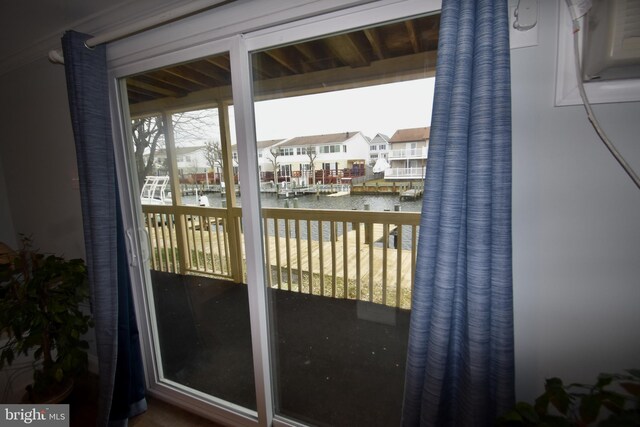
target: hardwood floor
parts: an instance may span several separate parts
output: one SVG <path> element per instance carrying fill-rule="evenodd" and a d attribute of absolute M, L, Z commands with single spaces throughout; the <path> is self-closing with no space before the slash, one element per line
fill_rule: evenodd
<path fill-rule="evenodd" d="M 129 426 L 138 427 L 220 427 L 224 425 L 216 423 L 154 398 L 147 396 L 148 410 L 144 413 L 129 420 Z M 70 427 L 87 427 L 96 425 L 98 388 L 97 383 L 97 377 L 90 375 L 77 382 L 74 391 L 68 400 L 70 407 Z"/>
<path fill-rule="evenodd" d="M 129 426 L 138 427 L 189 427 L 193 426 L 222 427 L 222 424 L 215 423 L 164 402 L 157 399 L 147 397 L 148 409 L 146 413 L 134 418 L 129 421 Z"/>

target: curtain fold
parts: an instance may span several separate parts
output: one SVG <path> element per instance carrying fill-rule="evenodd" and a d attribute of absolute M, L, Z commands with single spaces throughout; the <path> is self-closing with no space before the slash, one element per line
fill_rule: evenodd
<path fill-rule="evenodd" d="M 91 36 L 68 30 L 62 38 L 69 103 L 77 156 L 85 245 L 90 284 L 99 366 L 99 379 L 98 426 L 127 425 L 127 418 L 146 409 L 140 349 L 135 318 L 132 308 L 130 284 L 121 216 L 117 196 L 117 187 L 111 129 L 106 61 L 106 49 L 104 45 L 89 49 L 84 44 Z"/>
<path fill-rule="evenodd" d="M 496 417 L 514 404 L 514 371 L 511 243 L 511 138 L 510 71 L 507 2 L 496 0 L 443 0 L 430 143 L 418 249 L 407 361 L 403 418 L 404 426 L 475 426 L 492 425 Z"/>

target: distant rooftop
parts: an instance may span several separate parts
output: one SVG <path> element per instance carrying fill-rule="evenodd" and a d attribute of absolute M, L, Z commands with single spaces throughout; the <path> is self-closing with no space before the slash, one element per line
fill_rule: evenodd
<path fill-rule="evenodd" d="M 345 132 L 329 134 L 319 135 L 301 136 L 292 138 L 281 144 L 280 146 L 296 146 L 319 145 L 341 143 L 351 138 L 360 133 L 359 131 L 352 131 L 348 132 Z"/>
<path fill-rule="evenodd" d="M 376 139 L 386 141 L 384 142 L 388 142 L 390 138 L 386 135 L 381 133 L 377 133 L 373 139 L 371 139 L 371 142 L 375 141 Z"/>
<path fill-rule="evenodd" d="M 421 127 L 417 128 L 400 129 L 396 131 L 388 142 L 392 143 L 407 142 L 421 141 L 425 141 L 429 139 L 430 135 L 430 127 Z"/>
<path fill-rule="evenodd" d="M 284 139 L 274 139 L 270 140 L 267 140 L 257 141 L 257 149 L 259 150 L 270 147 L 284 141 Z"/>
<path fill-rule="evenodd" d="M 175 148 L 175 155 L 185 155 L 193 153 L 202 150 L 206 147 L 203 145 L 198 146 L 183 146 Z M 155 157 L 166 157 L 166 149 L 163 148 L 155 150 Z"/>

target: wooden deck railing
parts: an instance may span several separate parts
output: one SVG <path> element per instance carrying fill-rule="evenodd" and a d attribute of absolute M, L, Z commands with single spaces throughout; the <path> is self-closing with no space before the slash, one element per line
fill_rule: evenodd
<path fill-rule="evenodd" d="M 362 300 L 409 309 L 414 278 L 419 219 L 419 213 L 267 208 L 263 208 L 262 213 L 267 287 L 330 297 Z M 226 209 L 190 206 L 172 206 L 142 205 L 151 247 L 151 269 L 176 273 L 209 275 L 240 281 L 245 280 L 244 261 L 244 239 L 241 228 L 241 208 Z"/>

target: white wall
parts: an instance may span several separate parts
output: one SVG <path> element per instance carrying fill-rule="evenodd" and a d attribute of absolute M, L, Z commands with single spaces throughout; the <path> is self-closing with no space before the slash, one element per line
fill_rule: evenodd
<path fill-rule="evenodd" d="M 4 169 L 1 154 L 0 156 L 0 241 L 15 249 L 18 243 L 13 223 L 4 175 Z"/>
<path fill-rule="evenodd" d="M 84 257 L 84 248 L 75 151 L 68 107 L 64 71 L 63 67 L 50 64 L 45 57 L 2 76 L 0 80 L 0 91 L 4 100 L 0 105 L 0 116 L 3 122 L 2 131 L 3 142 L 0 146 L 0 157 L 3 163 L 6 189 L 2 197 L 7 199 L 11 210 L 15 232 L 32 236 L 37 247 L 44 251 L 60 254 L 70 257 Z"/>
<path fill-rule="evenodd" d="M 553 107 L 557 32 L 557 6 L 555 1 L 540 1 L 539 46 L 512 50 L 513 148 L 513 202 L 514 278 L 517 393 L 519 399 L 530 400 L 542 391 L 544 377 L 559 376 L 569 381 L 592 381 L 598 373 L 640 366 L 640 265 L 640 193 L 599 140 L 587 120 L 583 106 Z M 640 171 L 640 103 L 621 103 L 594 106 L 602 125 L 636 171 Z"/>
<path fill-rule="evenodd" d="M 74 143 L 68 107 L 64 67 L 51 64 L 43 58 L 0 77 L 0 91 L 4 99 L 0 106 L 0 116 L 3 120 L 0 154 L 4 173 L 0 178 L 0 215 L 2 223 L 0 230 L 28 235 L 34 239 L 34 247 L 46 252 L 59 254 L 69 258 L 85 257 L 82 223 Z M 17 401 L 32 378 L 30 370 L 20 371 L 21 364 L 18 360 L 10 372 L 17 369 L 22 373 L 13 379 L 9 393 L 10 401 Z M 94 333 L 90 331 L 85 337 L 90 345 L 90 370 L 97 371 Z M 13 226 L 4 224 L 3 210 L 10 209 Z M 5 390 L 8 374 L 0 377 L 0 390 Z M 88 312 L 88 303 L 83 308 Z M 7 186 L 2 186 L 4 180 Z"/>

